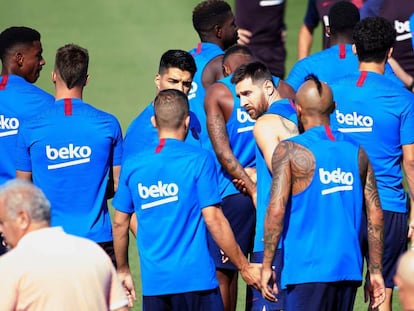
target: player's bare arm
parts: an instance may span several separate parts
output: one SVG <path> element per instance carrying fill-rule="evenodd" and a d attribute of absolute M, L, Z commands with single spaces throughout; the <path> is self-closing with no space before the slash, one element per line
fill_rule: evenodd
<path fill-rule="evenodd" d="M 226 121 L 229 117 L 233 108 L 233 97 L 231 93 L 225 85 L 221 83 L 215 83 L 207 90 L 205 98 L 205 109 L 207 117 L 207 129 L 216 155 L 220 163 L 227 172 L 235 179 L 241 180 L 248 193 L 253 197 L 256 191 L 256 185 L 246 172 L 234 154 L 230 146 L 230 142 L 227 134 Z"/>
<path fill-rule="evenodd" d="M 258 119 L 254 127 L 253 132 L 256 142 L 263 155 L 263 156 L 268 167 L 270 171 L 272 169 L 271 165 L 273 152 L 281 140 L 294 136 L 298 134 L 297 128 L 295 124 L 289 120 L 280 116 L 273 114 L 265 114 Z"/>
<path fill-rule="evenodd" d="M 223 250 L 233 263 L 239 270 L 246 283 L 258 289 L 260 288 L 260 265 L 249 263 L 237 243 L 229 223 L 227 219 L 224 215 L 220 207 L 215 205 L 216 206 L 209 206 L 202 209 L 203 218 L 210 233 L 217 244 Z"/>
<path fill-rule="evenodd" d="M 129 265 L 128 257 L 129 235 L 129 226 L 131 215 L 127 213 L 125 213 L 115 210 L 114 218 L 113 223 L 113 231 L 115 258 L 116 258 L 118 275 L 121 281 L 126 293 L 129 300 L 129 306 L 132 307 L 132 302 L 136 300 L 136 296 L 134 284 Z"/>
<path fill-rule="evenodd" d="M 402 145 L 403 155 L 403 160 L 402 162 L 409 191 L 410 199 L 410 205 L 414 199 L 414 144 Z M 409 231 L 408 235 L 411 240 L 411 245 L 414 245 L 414 213 L 412 208 L 411 213 L 409 221 Z"/>
<path fill-rule="evenodd" d="M 224 77 L 222 70 L 222 61 L 223 55 L 219 55 L 208 63 L 204 69 L 202 76 L 202 83 L 204 88 L 206 89 L 218 80 Z"/>

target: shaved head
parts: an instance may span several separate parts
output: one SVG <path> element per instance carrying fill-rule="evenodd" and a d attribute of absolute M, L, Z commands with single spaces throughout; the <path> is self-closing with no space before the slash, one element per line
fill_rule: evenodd
<path fill-rule="evenodd" d="M 314 75 L 310 75 L 305 78 L 305 81 L 298 90 L 296 97 L 296 103 L 301 106 L 302 113 L 308 115 L 323 115 L 328 116 L 334 111 L 335 105 L 333 100 L 333 96 L 332 92 L 330 88 L 326 83 L 322 82 Z"/>

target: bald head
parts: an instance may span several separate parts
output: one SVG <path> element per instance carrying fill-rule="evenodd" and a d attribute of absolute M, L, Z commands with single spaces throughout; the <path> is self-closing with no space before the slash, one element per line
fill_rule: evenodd
<path fill-rule="evenodd" d="M 326 83 L 322 82 L 314 75 L 310 75 L 304 79 L 305 81 L 298 90 L 296 97 L 296 103 L 301 107 L 302 113 L 310 116 L 314 115 L 325 116 L 329 117 L 329 116 L 333 111 L 335 107 L 333 100 L 333 96 L 332 92 L 330 88 Z"/>

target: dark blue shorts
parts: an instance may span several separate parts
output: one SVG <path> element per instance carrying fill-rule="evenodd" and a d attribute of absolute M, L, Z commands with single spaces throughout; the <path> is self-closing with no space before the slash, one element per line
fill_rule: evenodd
<path fill-rule="evenodd" d="M 276 273 L 276 280 L 279 291 L 278 295 L 275 297 L 279 300 L 276 302 L 272 302 L 263 298 L 261 292 L 250 286 L 247 286 L 246 295 L 246 311 L 264 311 L 262 310 L 270 311 L 285 310 L 285 290 L 282 290 L 280 282 L 282 265 L 283 253 L 279 248 L 276 252 L 272 265 Z M 253 252 L 250 257 L 250 262 L 255 263 L 262 263 L 263 257 L 263 252 Z"/>
<path fill-rule="evenodd" d="M 361 285 L 361 281 L 340 281 L 342 282 L 322 283 L 307 283 L 287 286 L 285 310 L 288 311 L 346 311 L 353 310 L 357 288 Z M 300 269 L 298 269 L 298 273 L 300 273 Z"/>
<path fill-rule="evenodd" d="M 384 219 L 384 243 L 383 266 L 383 276 L 386 289 L 387 288 L 394 288 L 395 285 L 393 279 L 394 274 L 395 276 L 398 259 L 407 249 L 408 237 L 407 239 L 408 229 L 408 214 L 404 213 L 399 213 L 387 211 L 383 211 Z M 365 213 L 363 215 L 361 225 L 361 246 L 364 257 L 369 260 L 368 246 L 367 241 L 367 221 Z"/>
<path fill-rule="evenodd" d="M 198 291 L 176 294 L 153 296 L 143 296 L 143 310 L 146 311 L 211 311 L 213 310 L 222 311 L 224 308 L 219 288 L 215 288 L 217 289 L 202 291 Z"/>
<path fill-rule="evenodd" d="M 116 267 L 116 261 L 115 257 L 113 241 L 108 241 L 110 242 L 101 242 L 97 243 L 107 254 L 111 259 L 111 260 L 115 267 Z"/>
<path fill-rule="evenodd" d="M 243 194 L 236 194 L 225 197 L 222 202 L 222 209 L 225 216 L 229 222 L 235 237 L 243 252 L 246 256 L 251 250 L 254 236 L 255 222 L 255 215 L 256 211 L 250 196 Z M 236 270 L 238 269 L 229 261 L 227 255 L 223 253 L 215 242 L 210 234 L 208 234 L 208 240 L 209 250 L 217 268 Z"/>
<path fill-rule="evenodd" d="M 4 245 L 3 244 L 3 239 L 1 235 L 0 237 L 0 255 L 1 255 L 7 252 L 8 250 L 6 246 Z"/>

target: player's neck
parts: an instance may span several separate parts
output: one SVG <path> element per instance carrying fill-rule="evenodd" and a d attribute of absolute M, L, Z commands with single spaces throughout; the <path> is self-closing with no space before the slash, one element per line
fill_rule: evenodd
<path fill-rule="evenodd" d="M 77 87 L 75 87 L 71 89 L 69 89 L 65 87 L 56 87 L 55 99 L 57 100 L 67 98 L 73 98 L 82 99 L 83 88 Z"/>
<path fill-rule="evenodd" d="M 362 71 L 374 72 L 380 74 L 384 74 L 385 68 L 385 62 L 378 63 L 374 62 L 360 62 L 359 65 L 359 70 Z"/>
<path fill-rule="evenodd" d="M 176 139 L 182 141 L 184 141 L 186 136 L 186 134 L 185 130 L 181 131 L 182 130 L 174 130 L 176 131 L 168 130 L 159 130 L 158 135 L 159 139 Z"/>

